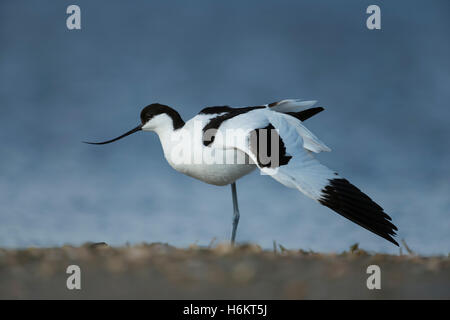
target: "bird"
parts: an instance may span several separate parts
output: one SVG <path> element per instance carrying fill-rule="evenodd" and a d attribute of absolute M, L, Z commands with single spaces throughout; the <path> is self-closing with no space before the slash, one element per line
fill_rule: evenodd
<path fill-rule="evenodd" d="M 230 185 L 233 205 L 231 244 L 235 244 L 236 234 L 240 216 L 237 196 L 236 181 L 256 169 L 287 187 L 296 189 L 308 197 L 364 228 L 398 246 L 395 239 L 397 228 L 383 208 L 345 178 L 319 162 L 313 154 L 332 151 L 304 125 L 304 121 L 323 111 L 324 107 L 315 107 L 317 100 L 286 99 L 279 101 L 261 105 L 245 107 L 215 106 L 203 108 L 196 116 L 185 122 L 176 110 L 164 104 L 153 103 L 143 108 L 140 114 L 140 124 L 131 130 L 113 139 L 100 142 L 83 142 L 94 145 L 102 145 L 114 142 L 139 131 L 154 132 L 159 138 L 167 162 L 178 172 L 212 185 L 223 186 Z"/>

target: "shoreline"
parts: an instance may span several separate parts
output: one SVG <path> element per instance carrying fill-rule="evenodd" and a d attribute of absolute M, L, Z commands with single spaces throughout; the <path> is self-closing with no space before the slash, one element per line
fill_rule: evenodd
<path fill-rule="evenodd" d="M 264 250 L 256 244 L 244 244 L 234 247 L 222 243 L 206 248 L 192 245 L 188 248 L 178 248 L 162 243 L 156 243 L 119 247 L 111 247 L 103 243 L 88 243 L 80 247 L 68 246 L 49 248 L 0 249 L 0 299 L 7 299 L 450 299 L 450 258 L 446 256 L 421 256 L 409 254 L 396 255 L 369 253 L 355 246 L 341 253 L 320 253 L 301 250 L 288 250 L 280 245 L 273 250 Z M 67 268 L 72 265 L 79 266 L 81 289 L 68 290 L 67 285 L 68 278 L 72 275 Z M 380 268 L 380 289 L 368 289 L 367 284 L 370 274 L 368 267 L 374 265 Z"/>

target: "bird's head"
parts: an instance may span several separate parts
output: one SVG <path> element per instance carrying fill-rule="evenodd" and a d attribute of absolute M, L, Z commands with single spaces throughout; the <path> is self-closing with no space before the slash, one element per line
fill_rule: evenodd
<path fill-rule="evenodd" d="M 173 109 L 168 106 L 157 103 L 149 105 L 142 109 L 140 116 L 141 120 L 141 126 L 143 131 L 156 131 L 162 128 L 169 128 L 173 130 L 182 127 L 184 123 L 177 111 Z"/>
<path fill-rule="evenodd" d="M 140 131 L 154 131 L 158 133 L 162 130 L 175 130 L 181 128 L 184 124 L 184 122 L 177 111 L 173 109 L 168 106 L 157 103 L 153 103 L 143 108 L 140 114 L 141 124 L 129 131 L 116 138 L 109 140 L 101 142 L 86 142 L 84 143 L 100 145 L 109 143 L 114 142 L 134 133 Z"/>

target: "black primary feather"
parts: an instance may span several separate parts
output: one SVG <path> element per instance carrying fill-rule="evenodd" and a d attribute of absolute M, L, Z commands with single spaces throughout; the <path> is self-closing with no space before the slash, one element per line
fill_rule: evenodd
<path fill-rule="evenodd" d="M 398 243 L 391 237 L 396 235 L 397 227 L 390 222 L 391 217 L 384 212 L 384 210 L 369 197 L 346 179 L 339 178 L 330 180 L 330 182 L 322 191 L 322 196 L 319 200 L 320 203 L 330 208 L 336 212 L 357 224 L 398 246 Z"/>

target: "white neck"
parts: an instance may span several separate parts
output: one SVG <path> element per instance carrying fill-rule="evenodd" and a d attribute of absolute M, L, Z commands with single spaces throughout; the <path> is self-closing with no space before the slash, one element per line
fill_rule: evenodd
<path fill-rule="evenodd" d="M 172 149 L 176 144 L 177 142 L 176 138 L 177 134 L 181 129 L 174 130 L 173 121 L 171 117 L 166 114 L 161 114 L 156 116 L 143 126 L 142 129 L 145 131 L 154 131 L 158 136 L 164 152 L 166 158 L 170 163 L 170 157 Z"/>
<path fill-rule="evenodd" d="M 141 116 L 142 122 L 145 118 L 149 119 L 140 127 L 144 131 L 154 131 L 158 135 L 167 161 L 173 166 L 171 159 L 171 150 L 179 144 L 176 139 L 185 124 L 179 114 L 173 109 L 167 106 L 159 105 L 153 106 L 153 105 L 148 106 L 142 111 Z M 158 113 L 153 115 L 152 112 Z"/>
<path fill-rule="evenodd" d="M 172 125 L 168 126 L 159 127 L 154 130 L 157 134 L 160 140 L 164 153 L 165 157 L 169 160 L 171 151 L 174 144 L 174 136 L 175 130 L 174 130 Z"/>

